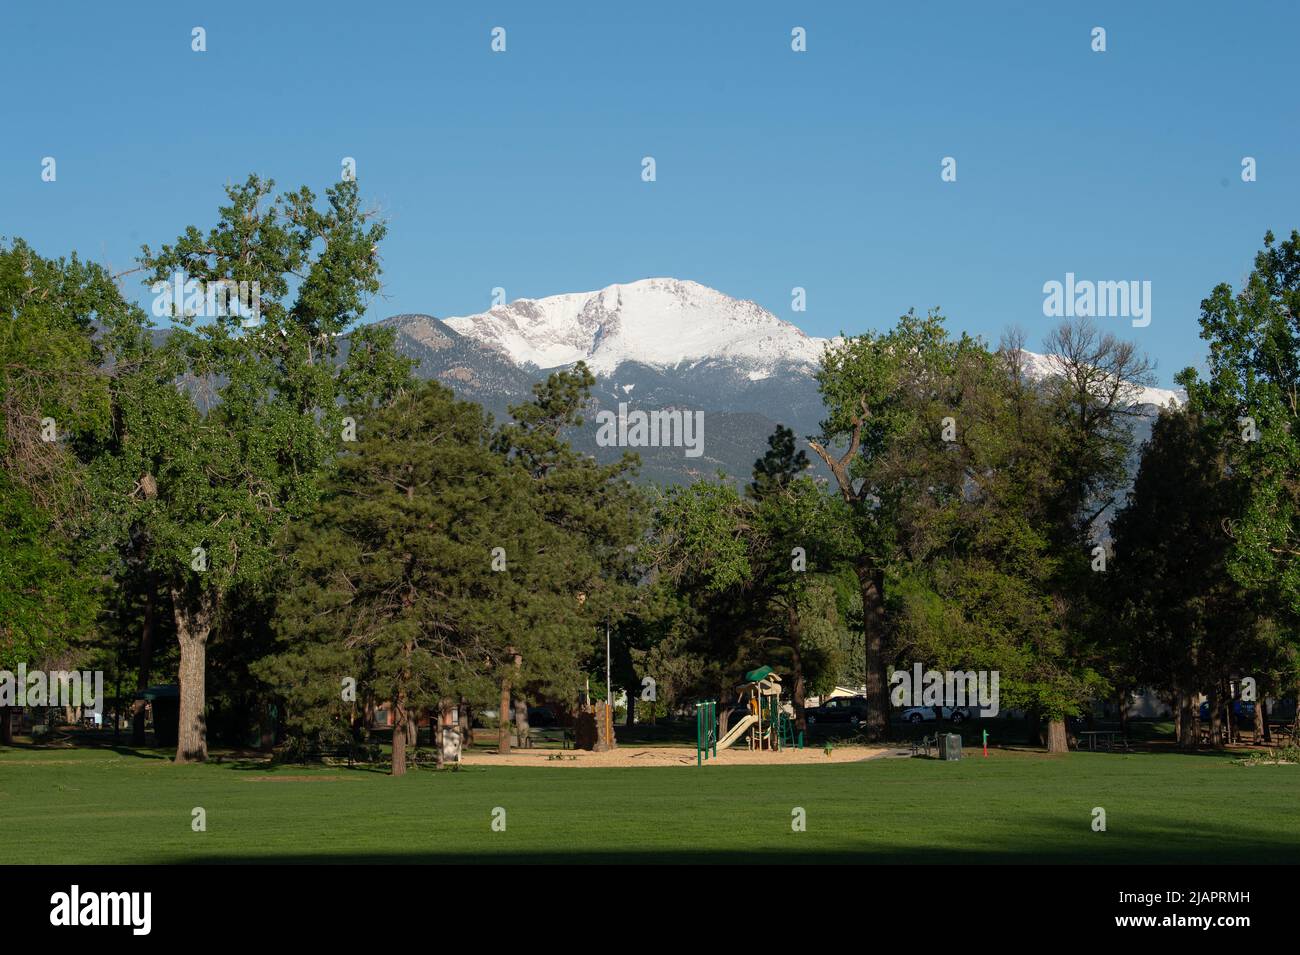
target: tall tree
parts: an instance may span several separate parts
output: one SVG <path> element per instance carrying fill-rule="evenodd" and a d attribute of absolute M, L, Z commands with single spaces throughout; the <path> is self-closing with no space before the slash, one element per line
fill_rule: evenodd
<path fill-rule="evenodd" d="M 905 664 L 920 659 L 939 669 L 998 671 L 1000 706 L 1053 714 L 1069 712 L 1097 688 L 1096 675 L 1068 655 L 1065 627 L 1052 591 L 1060 563 L 1050 543 L 1050 505 L 1056 494 L 1049 448 L 1054 426 L 1049 402 L 1027 374 L 1018 340 L 1008 342 L 996 355 L 977 348 L 968 349 L 954 372 L 958 397 L 950 413 L 945 465 L 960 472 L 960 493 L 931 498 L 931 507 L 917 514 L 894 585 L 892 605 L 896 620 L 898 661 Z"/>
<path fill-rule="evenodd" d="M 392 775 L 402 775 L 407 769 L 407 723 L 445 698 L 482 695 L 486 688 L 485 664 L 497 651 L 498 615 L 522 597 L 508 577 L 491 571 L 494 546 L 513 546 L 527 510 L 523 489 L 490 448 L 491 431 L 479 406 L 458 400 L 445 387 L 430 381 L 418 393 L 402 395 L 390 406 L 365 418 L 361 439 L 345 453 L 310 523 L 287 529 L 291 558 L 290 588 L 280 601 L 277 627 L 280 652 L 256 668 L 265 680 L 283 689 L 294 727 L 310 736 L 338 739 L 350 733 L 357 703 L 368 691 L 392 705 L 393 741 Z"/>
<path fill-rule="evenodd" d="M 347 363 L 338 362 L 339 340 L 363 315 L 366 297 L 379 289 L 378 245 L 386 228 L 361 208 L 355 181 L 329 187 L 324 210 L 308 188 L 272 199 L 273 183 L 251 175 L 245 183 L 226 188 L 229 200 L 206 235 L 191 225 L 173 244 L 143 249 L 141 260 L 156 293 L 186 278 L 198 283 L 199 295 L 170 302 L 173 327 L 164 345 L 121 391 L 117 465 L 122 487 L 120 521 L 144 527 L 151 545 L 150 563 L 172 605 L 180 654 L 180 729 L 176 761 L 205 760 L 207 753 L 205 677 L 207 641 L 235 588 L 263 588 L 276 570 L 274 541 L 281 527 L 310 514 L 344 437 L 345 404 L 363 405 L 392 395 L 407 382 L 408 368 L 393 352 L 391 333 L 369 327 L 352 332 Z M 256 290 L 258 314 L 208 307 L 202 293 L 233 282 Z"/>
<path fill-rule="evenodd" d="M 817 377 L 827 412 L 819 438 L 808 443 L 830 470 L 848 510 L 855 544 L 852 562 L 861 589 L 868 709 L 866 727 L 869 738 L 883 739 L 888 729 L 889 700 L 887 677 L 889 627 L 885 581 L 904 557 L 911 529 L 919 525 L 920 515 L 961 496 L 962 476 L 956 462 L 945 457 L 940 421 L 959 413 L 960 391 L 956 370 L 966 353 L 977 347 L 969 338 L 952 339 L 937 312 L 922 318 L 909 311 L 889 333 L 853 336 L 825 352 Z"/>
<path fill-rule="evenodd" d="M 1065 321 L 1050 334 L 1045 343 L 1054 372 L 1044 382 L 1054 427 L 1050 433 L 1052 499 L 1048 502 L 1049 537 L 1058 561 L 1053 587 L 1067 635 L 1065 651 L 1083 669 L 1103 655 L 1107 636 L 1104 591 L 1109 580 L 1099 568 L 1097 548 L 1104 548 L 1101 538 L 1104 521 L 1129 481 L 1128 467 L 1134 448 L 1133 425 L 1144 413 L 1138 402 L 1143 387 L 1152 381 L 1151 364 L 1132 344 L 1100 330 L 1090 318 Z M 1078 700 L 1048 713 L 1048 751 L 1063 752 L 1068 749 L 1065 719 L 1079 707 Z"/>
<path fill-rule="evenodd" d="M 86 467 L 95 445 L 109 429 L 109 379 L 96 333 L 138 320 L 138 310 L 126 303 L 105 269 L 77 258 L 45 259 L 20 240 L 0 244 L 0 669 L 15 669 L 18 664 L 39 665 L 60 655 L 93 627 L 100 600 L 100 576 L 106 569 L 95 536 L 98 499 Z M 10 723 L 8 708 L 0 708 L 0 741 L 9 741 Z"/>
<path fill-rule="evenodd" d="M 751 513 L 746 522 L 752 530 L 750 536 L 754 577 L 748 585 L 749 598 L 757 613 L 771 622 L 763 630 L 764 642 L 775 645 L 788 660 L 792 704 L 798 729 L 806 729 L 806 701 L 811 683 L 825 683 L 824 675 L 840 663 L 834 652 L 838 641 L 818 640 L 818 636 L 837 631 L 840 620 L 831 584 L 820 579 L 853 551 L 848 511 L 839 497 L 827 497 L 807 472 L 810 465 L 804 450 L 796 451 L 793 431 L 780 425 L 769 438 L 769 451 L 755 463 L 752 482 L 747 490 Z"/>
<path fill-rule="evenodd" d="M 1203 380 L 1193 368 L 1182 371 L 1178 381 L 1187 389 L 1190 409 L 1200 415 L 1226 454 L 1228 468 L 1242 489 L 1242 505 L 1226 524 L 1232 543 L 1226 566 L 1233 577 L 1292 620 L 1300 619 L 1300 233 L 1295 231 L 1279 244 L 1270 231 L 1240 292 L 1225 283 L 1218 285 L 1201 304 L 1201 337 L 1210 343 L 1207 375 Z"/>
<path fill-rule="evenodd" d="M 1228 679 L 1256 674 L 1277 662 L 1256 600 L 1223 569 L 1232 543 L 1222 529 L 1238 510 L 1241 486 L 1229 477 L 1221 447 L 1194 412 L 1166 410 L 1153 425 L 1129 499 L 1114 519 L 1115 554 L 1116 656 L 1143 684 L 1170 692 L 1175 702 L 1180 747 L 1196 747 L 1197 701 L 1202 691 L 1212 694 Z"/>
<path fill-rule="evenodd" d="M 584 658 L 598 657 L 604 669 L 604 626 L 614 626 L 634 605 L 638 571 L 636 550 L 647 521 L 646 497 L 628 481 L 640 462 L 636 455 L 627 453 L 606 465 L 572 449 L 567 436 L 582 424 L 595 378 L 581 361 L 572 369 L 553 373 L 533 387 L 533 400 L 510 407 L 511 418 L 501 426 L 493 442 L 511 472 L 523 478 L 530 508 L 541 522 L 507 552 L 509 580 L 531 599 L 518 601 L 499 616 L 501 645 L 497 657 L 503 727 L 498 747 L 508 750 L 507 712 L 512 701 L 517 731 L 527 733 L 527 692 L 575 698 Z"/>
<path fill-rule="evenodd" d="M 711 660 L 719 668 L 707 670 L 716 686 L 701 685 L 702 692 L 722 693 L 734 684 L 739 671 L 766 662 L 787 673 L 797 722 L 804 727 L 805 700 L 811 683 L 825 683 L 824 677 L 841 663 L 837 656 L 840 619 L 832 585 L 822 579 L 851 548 L 846 509 L 838 497 L 828 497 L 807 472 L 807 455 L 795 450 L 793 434 L 780 425 L 769 440 L 769 452 L 755 463 L 752 482 L 742 496 L 731 481 L 702 482 L 668 491 L 660 506 L 654 539 L 655 569 L 691 600 L 697 613 L 697 631 L 685 651 Z"/>

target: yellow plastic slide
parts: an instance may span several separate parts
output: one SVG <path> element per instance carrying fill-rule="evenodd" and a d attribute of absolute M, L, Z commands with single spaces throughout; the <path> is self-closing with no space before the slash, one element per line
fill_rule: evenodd
<path fill-rule="evenodd" d="M 750 714 L 745 716 L 728 731 L 726 735 L 718 740 L 716 746 L 717 751 L 725 750 L 742 737 L 747 729 L 757 723 L 757 717 Z"/>

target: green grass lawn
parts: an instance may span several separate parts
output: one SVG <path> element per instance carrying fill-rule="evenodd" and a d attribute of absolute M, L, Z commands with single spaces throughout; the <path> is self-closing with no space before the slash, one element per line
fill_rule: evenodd
<path fill-rule="evenodd" d="M 1215 755 L 1074 753 L 1056 757 L 1007 750 L 950 763 L 915 758 L 820 766 L 723 766 L 620 769 L 467 767 L 458 772 L 417 771 L 397 780 L 375 771 L 238 763 L 175 767 L 161 751 L 0 747 L 0 861 L 8 863 L 118 863 L 260 861 L 774 861 L 1171 863 L 1300 861 L 1300 766 L 1241 766 Z M 1107 832 L 1091 831 L 1092 808 L 1106 809 Z M 206 809 L 207 832 L 191 831 L 191 810 Z M 792 808 L 806 809 L 807 831 L 791 831 Z M 506 809 L 506 832 L 491 831 L 493 808 Z"/>

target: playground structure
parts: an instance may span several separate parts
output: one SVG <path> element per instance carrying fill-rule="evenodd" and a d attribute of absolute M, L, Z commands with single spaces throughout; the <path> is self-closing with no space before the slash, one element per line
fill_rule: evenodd
<path fill-rule="evenodd" d="M 738 688 L 737 703 L 745 706 L 747 712 L 723 735 L 719 735 L 717 700 L 702 701 L 696 704 L 697 730 L 697 766 L 743 739 L 751 750 L 779 750 L 803 745 L 802 733 L 796 735 L 792 719 L 785 713 L 781 700 L 782 684 L 779 676 L 768 665 L 745 673 L 744 681 Z"/>

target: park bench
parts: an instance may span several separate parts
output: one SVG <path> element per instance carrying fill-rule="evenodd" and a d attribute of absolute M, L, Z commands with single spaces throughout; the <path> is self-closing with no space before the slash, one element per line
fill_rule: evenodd
<path fill-rule="evenodd" d="M 1133 752 L 1131 744 L 1126 736 L 1121 731 L 1107 730 L 1083 730 L 1068 737 L 1073 749 L 1091 751 L 1104 750 L 1110 752 L 1118 751 Z"/>

